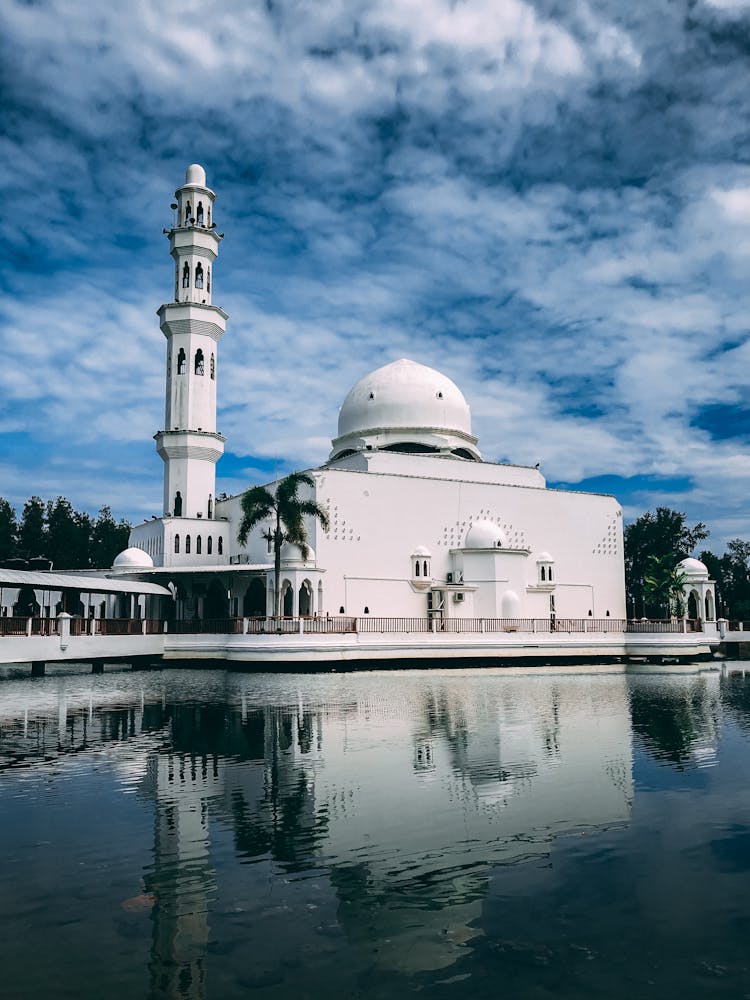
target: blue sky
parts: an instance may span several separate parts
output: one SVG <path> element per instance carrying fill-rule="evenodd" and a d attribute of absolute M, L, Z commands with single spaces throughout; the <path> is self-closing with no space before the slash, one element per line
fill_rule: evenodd
<path fill-rule="evenodd" d="M 220 350 L 219 429 L 229 438 L 218 487 L 233 493 L 273 471 L 317 464 L 327 457 L 339 406 L 351 385 L 367 371 L 405 355 L 454 377 L 470 403 L 484 457 L 541 466 L 550 483 L 615 492 L 630 518 L 660 503 L 708 522 L 717 551 L 729 537 L 750 537 L 750 375 L 750 141 L 747 64 L 750 47 L 750 0 L 456 0 L 227 0 L 223 3 L 132 0 L 92 6 L 88 0 L 5 0 L 0 10 L 3 225 L 0 321 L 0 493 L 20 506 L 28 494 L 67 495 L 78 508 L 95 510 L 102 502 L 135 521 L 160 510 L 162 469 L 151 438 L 163 421 L 164 343 L 154 311 L 171 296 L 173 276 L 162 227 L 170 222 L 169 204 L 189 162 L 202 162 L 218 196 L 215 219 L 226 236 L 215 273 L 214 298 L 231 316 Z"/>

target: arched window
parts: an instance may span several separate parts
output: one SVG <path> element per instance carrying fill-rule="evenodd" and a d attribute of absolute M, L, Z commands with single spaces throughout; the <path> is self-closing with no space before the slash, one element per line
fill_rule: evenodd
<path fill-rule="evenodd" d="M 223 554 L 223 538 L 219 536 L 218 541 L 218 554 L 221 555 Z"/>
<path fill-rule="evenodd" d="M 418 577 L 420 576 L 420 562 L 417 560 L 415 563 L 415 576 Z"/>
<path fill-rule="evenodd" d="M 207 223 L 210 228 L 211 222 L 211 207 L 210 204 L 207 208 Z"/>
<path fill-rule="evenodd" d="M 207 268 L 207 290 L 210 294 L 211 288 L 211 272 L 210 268 L 211 267 Z"/>
<path fill-rule="evenodd" d="M 196 352 L 195 356 L 194 369 L 194 373 L 197 375 L 204 375 L 204 357 L 202 349 L 199 348 Z"/>
<path fill-rule="evenodd" d="M 184 223 L 186 227 L 189 224 L 192 212 L 192 209 L 190 201 L 187 201 L 186 205 L 185 214 L 185 219 Z"/>
<path fill-rule="evenodd" d="M 215 379 L 215 367 L 216 369 L 215 360 L 215 355 L 212 353 L 210 360 L 210 377 L 212 380 Z"/>
<path fill-rule="evenodd" d="M 213 546 L 212 543 L 213 541 L 212 536 L 208 536 L 207 541 L 207 554 L 210 555 L 212 554 L 212 550 Z"/>
<path fill-rule="evenodd" d="M 203 289 L 203 269 L 202 265 L 199 261 L 196 266 L 195 275 L 195 285 L 196 289 Z"/>
<path fill-rule="evenodd" d="M 202 554 L 202 538 L 199 534 L 196 539 L 196 554 L 198 555 Z"/>
<path fill-rule="evenodd" d="M 209 495 L 208 502 L 208 518 L 212 520 L 213 512 L 213 503 L 211 495 Z"/>
<path fill-rule="evenodd" d="M 188 533 L 185 538 L 185 553 L 188 554 L 191 552 L 191 537 Z"/>
<path fill-rule="evenodd" d="M 183 269 L 182 278 L 182 288 L 189 288 L 190 284 L 190 268 L 188 262 L 185 262 Z"/>
<path fill-rule="evenodd" d="M 203 226 L 204 222 L 204 214 L 203 205 L 200 201 L 197 208 L 196 219 L 198 226 Z"/>
<path fill-rule="evenodd" d="M 186 374 L 186 355 L 184 349 L 181 347 L 178 353 L 177 364 L 177 375 Z"/>
<path fill-rule="evenodd" d="M 549 566 L 548 571 L 548 580 L 552 582 L 553 576 L 553 570 L 552 566 Z"/>
<path fill-rule="evenodd" d="M 178 517 L 182 516 L 182 507 L 183 503 L 180 491 L 176 491 L 174 502 L 174 508 L 173 510 L 174 516 Z"/>
<path fill-rule="evenodd" d="M 426 577 L 428 576 L 428 564 L 426 560 L 423 563 L 423 576 Z"/>
<path fill-rule="evenodd" d="M 177 533 L 174 538 L 174 552 L 179 555 L 180 549 L 180 537 Z"/>
<path fill-rule="evenodd" d="M 546 568 L 545 566 L 541 566 L 540 573 L 542 583 L 546 581 Z"/>

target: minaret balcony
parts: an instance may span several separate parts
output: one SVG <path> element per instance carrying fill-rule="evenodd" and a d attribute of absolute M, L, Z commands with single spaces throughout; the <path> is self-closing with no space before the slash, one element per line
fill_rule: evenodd
<path fill-rule="evenodd" d="M 223 454 L 226 438 L 219 433 L 215 432 L 180 429 L 159 431 L 154 437 L 157 447 L 157 452 L 163 460 L 172 459 L 194 459 L 216 463 Z"/>
<path fill-rule="evenodd" d="M 173 302 L 162 305 L 157 312 L 159 318 L 162 331 L 166 337 L 180 334 L 187 335 L 194 334 L 210 337 L 217 343 L 225 331 L 228 315 L 218 306 L 195 302 Z"/>
<path fill-rule="evenodd" d="M 218 257 L 218 247 L 222 237 L 214 229 L 203 227 L 190 226 L 171 229 L 169 233 L 170 243 L 170 252 L 173 257 L 178 254 L 184 256 L 193 253 L 199 254 L 209 257 L 212 261 Z"/>

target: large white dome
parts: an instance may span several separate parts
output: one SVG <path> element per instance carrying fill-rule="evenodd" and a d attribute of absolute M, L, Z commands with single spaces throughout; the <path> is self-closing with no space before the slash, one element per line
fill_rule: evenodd
<path fill-rule="evenodd" d="M 340 410 L 338 424 L 338 436 L 333 442 L 332 459 L 356 451 L 379 449 L 399 451 L 452 453 L 464 458 L 481 459 L 472 433 L 470 409 L 463 395 L 454 382 L 436 370 L 407 359 L 401 359 L 375 370 L 360 380 L 349 392 Z"/>

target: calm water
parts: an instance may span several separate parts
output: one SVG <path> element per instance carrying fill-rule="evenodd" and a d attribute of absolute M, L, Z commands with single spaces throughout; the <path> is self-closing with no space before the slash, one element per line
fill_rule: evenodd
<path fill-rule="evenodd" d="M 516 676 L 486 671 L 271 676 L 165 672 L 0 681 L 0 994 L 4 998 L 317 998 L 423 998 L 748 997 L 750 985 L 750 677 Z"/>

